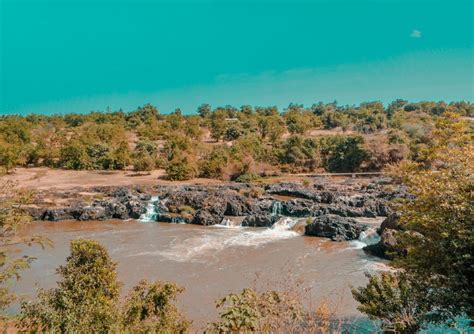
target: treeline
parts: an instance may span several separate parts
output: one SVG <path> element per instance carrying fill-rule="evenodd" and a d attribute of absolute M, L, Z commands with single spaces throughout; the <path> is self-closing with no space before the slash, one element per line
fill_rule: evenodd
<path fill-rule="evenodd" d="M 467 117 L 474 117 L 474 105 L 469 102 L 430 102 L 410 103 L 404 100 L 396 100 L 386 107 L 380 102 L 362 103 L 358 106 L 340 106 L 335 103 L 318 103 L 308 108 L 297 104 L 291 104 L 281 112 L 275 107 L 258 107 L 244 106 L 237 108 L 230 106 L 212 108 L 207 103 L 199 106 L 195 115 L 183 115 L 179 109 L 170 114 L 162 115 L 154 106 L 147 104 L 132 112 L 93 112 L 85 114 L 10 116 L 0 117 L 0 166 L 8 172 L 17 166 L 44 166 L 80 170 L 106 169 L 111 170 L 132 168 L 137 171 L 148 171 L 158 168 L 165 168 L 170 179 L 183 180 L 198 176 L 212 178 L 239 180 L 250 180 L 265 174 L 273 174 L 283 172 L 311 172 L 319 169 L 331 172 L 376 171 L 387 165 L 406 159 L 419 162 L 425 159 L 423 152 L 431 140 L 434 123 L 441 114 L 452 113 Z"/>

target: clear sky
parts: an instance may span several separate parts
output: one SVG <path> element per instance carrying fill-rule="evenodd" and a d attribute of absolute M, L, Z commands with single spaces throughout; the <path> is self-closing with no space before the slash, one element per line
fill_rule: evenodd
<path fill-rule="evenodd" d="M 207 102 L 214 106 L 227 104 L 276 105 L 282 108 L 293 102 L 308 105 L 320 101 L 350 104 L 371 100 L 380 100 L 386 103 L 398 98 L 413 100 L 473 100 L 473 0 L 194 0 L 0 0 L 1 37 L 0 42 L 0 114 L 39 112 L 43 113 L 74 112 L 122 108 L 128 111 L 149 101 L 165 113 L 179 107 L 186 113 L 193 112 L 200 103 Z"/>

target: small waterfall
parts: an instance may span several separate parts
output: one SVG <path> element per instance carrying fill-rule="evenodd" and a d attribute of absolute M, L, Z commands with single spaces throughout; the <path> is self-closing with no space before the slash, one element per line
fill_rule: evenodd
<path fill-rule="evenodd" d="M 377 230 L 375 227 L 370 227 L 364 231 L 360 233 L 358 240 L 352 241 L 353 248 L 360 249 L 368 245 L 374 244 L 376 243 L 380 240 L 380 236 L 378 235 Z"/>
<path fill-rule="evenodd" d="M 283 214 L 282 213 L 282 203 L 280 201 L 274 200 L 271 207 L 272 213 L 270 213 L 274 216 Z"/>
<path fill-rule="evenodd" d="M 184 219 L 185 218 L 179 217 L 172 217 L 171 219 L 171 223 L 174 224 L 184 224 L 186 223 Z"/>
<path fill-rule="evenodd" d="M 279 231 L 288 231 L 292 229 L 292 228 L 298 221 L 289 217 L 284 217 L 280 219 L 271 227 L 272 230 Z"/>
<path fill-rule="evenodd" d="M 220 224 L 213 225 L 216 227 L 233 228 L 242 228 L 241 223 L 236 222 L 228 218 L 223 218 Z"/>
<path fill-rule="evenodd" d="M 139 220 L 142 222 L 155 222 L 159 212 L 158 213 L 158 208 L 156 204 L 159 200 L 159 196 L 152 196 L 149 202 L 147 203 L 146 208 L 146 212 L 140 216 Z"/>

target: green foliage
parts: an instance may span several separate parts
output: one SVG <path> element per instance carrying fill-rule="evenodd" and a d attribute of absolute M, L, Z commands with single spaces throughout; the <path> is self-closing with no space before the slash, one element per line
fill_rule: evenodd
<path fill-rule="evenodd" d="M 360 136 L 329 136 L 331 137 L 326 137 L 321 140 L 321 153 L 323 166 L 330 172 L 352 172 L 357 170 L 367 156 L 367 154 L 363 147 L 364 139 Z"/>
<path fill-rule="evenodd" d="M 95 241 L 78 239 L 71 242 L 71 253 L 66 260 L 66 264 L 57 268 L 57 274 L 61 277 L 57 287 L 47 291 L 40 289 L 38 295 L 38 302 L 23 302 L 21 317 L 23 327 L 33 332 L 88 333 L 184 333 L 191 323 L 182 315 L 174 304 L 177 296 L 184 290 L 173 283 L 165 283 L 158 281 L 150 283 L 145 280 L 140 281 L 138 285 L 131 289 L 123 303 L 119 303 L 119 289 L 120 285 L 117 281 L 116 264 L 111 259 L 106 249 Z"/>
<path fill-rule="evenodd" d="M 219 310 L 219 320 L 207 325 L 206 333 L 330 333 L 330 310 L 324 303 L 319 306 L 316 311 L 306 311 L 303 306 L 304 295 L 295 291 L 301 289 L 301 283 L 295 282 L 287 282 L 289 287 L 280 291 L 271 290 L 262 292 L 258 292 L 254 289 L 246 288 L 241 293 L 237 294 L 232 293 L 219 300 L 216 305 Z"/>
<path fill-rule="evenodd" d="M 473 258 L 474 240 L 473 226 L 474 218 L 474 164 L 474 139 L 465 122 L 460 121 L 456 115 L 448 113 L 438 119 L 431 141 L 422 153 L 424 158 L 422 162 L 405 161 L 393 169 L 393 178 L 399 178 L 407 187 L 407 191 L 414 197 L 400 200 L 394 205 L 400 216 L 399 223 L 407 233 L 396 233 L 397 243 L 404 252 L 396 257 L 393 264 L 399 267 L 404 276 L 383 276 L 379 278 L 372 277 L 367 288 L 359 289 L 355 296 L 358 301 L 362 303 L 361 311 L 395 326 L 400 317 L 410 320 L 398 325 L 402 326 L 399 330 L 411 333 L 428 323 L 454 322 L 458 316 L 466 316 L 470 319 L 474 318 L 474 306 L 472 278 L 474 274 Z M 388 296 L 377 291 L 383 288 L 403 296 L 404 302 L 391 303 Z"/>
<path fill-rule="evenodd" d="M 229 294 L 217 303 L 217 308 L 223 309 L 219 312 L 220 321 L 213 323 L 208 326 L 208 331 L 217 333 L 234 332 L 260 332 L 265 333 L 274 331 L 280 329 L 275 318 L 288 316 L 292 319 L 297 319 L 302 317 L 302 310 L 300 305 L 296 302 L 288 300 L 286 296 L 275 291 L 271 291 L 259 293 L 252 289 L 246 288 L 239 294 Z"/>
<path fill-rule="evenodd" d="M 8 173 L 18 165 L 23 162 L 23 153 L 20 145 L 14 144 L 5 143 L 0 138 L 0 173 L 3 169 L 4 172 Z"/>
<path fill-rule="evenodd" d="M 127 332 L 136 333 L 185 333 L 190 326 L 190 322 L 182 315 L 174 304 L 178 295 L 185 290 L 172 283 L 165 283 L 158 281 L 152 283 L 142 280 L 134 287 L 130 291 L 125 300 L 122 315 L 122 326 Z"/>
<path fill-rule="evenodd" d="M 165 169 L 168 177 L 170 180 L 179 181 L 191 179 L 195 177 L 197 173 L 197 169 L 195 164 L 191 157 L 185 154 L 180 155 L 176 156 L 170 161 L 168 163 Z"/>
<path fill-rule="evenodd" d="M 95 241 L 87 240 L 76 240 L 71 242 L 71 253 L 66 260 L 66 264 L 61 266 L 56 270 L 59 277 L 58 287 L 47 291 L 41 289 L 38 294 L 39 302 L 22 303 L 22 317 L 24 324 L 33 329 L 40 329 L 55 332 L 70 332 L 81 333 L 100 332 L 104 333 L 112 331 L 117 325 L 118 313 L 119 284 L 116 278 L 116 264 L 110 258 L 105 248 Z"/>
<path fill-rule="evenodd" d="M 211 152 L 201 160 L 199 161 L 198 166 L 199 170 L 199 174 L 201 177 L 214 178 L 222 178 L 224 170 L 229 160 L 228 154 L 227 150 L 225 146 L 218 146 L 213 148 Z"/>
<path fill-rule="evenodd" d="M 279 115 L 265 116 L 260 115 L 258 118 L 258 128 L 262 139 L 268 138 L 272 143 L 276 143 L 281 137 L 285 131 L 284 123 Z"/>
<path fill-rule="evenodd" d="M 245 173 L 238 176 L 235 181 L 237 182 L 246 183 L 251 183 L 259 180 L 260 179 L 261 179 L 260 175 L 259 175 L 255 173 Z"/>
<path fill-rule="evenodd" d="M 381 328 L 386 332 L 390 332 L 404 334 L 418 333 L 425 322 L 425 319 L 429 306 L 424 299 L 419 287 L 403 273 L 395 273 L 385 272 L 379 275 L 367 275 L 369 279 L 367 286 L 351 290 L 355 299 L 361 304 L 358 308 L 358 310 L 368 315 L 371 320 L 381 320 Z"/>
<path fill-rule="evenodd" d="M 281 163 L 287 164 L 291 164 L 298 167 L 302 167 L 306 170 L 312 170 L 318 166 L 319 160 L 319 156 L 318 145 L 316 140 L 309 138 L 305 138 L 299 135 L 295 135 L 288 138 L 283 144 L 279 154 L 279 159 Z"/>
<path fill-rule="evenodd" d="M 133 160 L 133 165 L 134 171 L 140 172 L 141 171 L 152 171 L 155 167 L 155 162 L 154 160 L 147 151 L 141 151 L 134 155 Z"/>
<path fill-rule="evenodd" d="M 4 181 L 0 181 L 0 317 L 4 316 L 4 312 L 10 303 L 15 299 L 15 295 L 9 292 L 12 281 L 20 279 L 20 274 L 21 270 L 28 268 L 30 263 L 35 259 L 29 256 L 14 257 L 9 247 L 16 245 L 24 244 L 28 245 L 37 244 L 43 246 L 50 243 L 50 241 L 39 236 L 32 236 L 28 237 L 20 236 L 18 232 L 27 226 L 31 222 L 31 217 L 23 208 L 23 206 L 30 203 L 31 199 L 31 193 L 24 191 L 15 190 L 13 182 Z"/>
<path fill-rule="evenodd" d="M 282 115 L 275 106 L 253 108 L 245 104 L 239 109 L 229 105 L 213 109 L 205 103 L 198 108 L 198 115 L 183 115 L 180 109 L 162 116 L 154 106 L 147 104 L 131 112 L 111 111 L 49 116 L 30 115 L 26 117 L 14 116 L 0 117 L 0 170 L 11 172 L 18 166 L 45 166 L 72 169 L 123 169 L 133 162 L 138 169 L 150 169 L 152 159 L 156 167 L 164 168 L 177 155 L 187 154 L 196 162 L 214 145 L 208 142 L 208 135 L 216 141 L 227 140 L 230 158 L 225 174 L 235 176 L 234 169 L 239 170 L 239 164 L 250 158 L 257 163 L 265 163 L 283 171 L 309 171 L 319 167 L 328 167 L 317 153 L 308 155 L 297 145 L 289 145 L 287 134 L 292 136 L 299 135 L 306 139 L 318 140 L 322 131 L 310 131 L 323 127 L 328 130 L 340 128 L 363 135 L 368 158 L 360 168 L 370 171 L 379 170 L 404 158 L 423 163 L 430 145 L 436 119 L 450 113 L 460 116 L 474 116 L 474 104 L 463 101 L 449 103 L 425 101 L 413 103 L 403 100 L 397 100 L 385 107 L 379 102 L 367 102 L 351 106 L 341 106 L 336 103 L 315 103 L 309 108 L 299 104 L 290 104 Z M 130 149 L 137 142 L 154 142 L 155 152 L 148 151 L 151 158 L 144 154 L 137 155 L 138 148 L 132 156 Z M 372 145 L 371 135 L 380 138 L 381 146 Z M 359 168 L 355 165 L 347 167 L 335 166 L 336 170 L 348 170 Z M 139 168 L 140 161 L 144 161 L 144 165 Z"/>

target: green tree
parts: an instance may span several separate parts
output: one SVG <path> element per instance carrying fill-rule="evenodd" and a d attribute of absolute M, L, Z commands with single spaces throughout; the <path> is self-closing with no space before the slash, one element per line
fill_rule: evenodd
<path fill-rule="evenodd" d="M 204 118 L 208 117 L 211 113 L 211 106 L 208 104 L 203 104 L 198 107 L 197 111 L 200 116 Z"/>
<path fill-rule="evenodd" d="M 364 139 L 360 136 L 331 136 L 321 139 L 321 153 L 323 166 L 330 172 L 352 172 L 357 170 L 366 157 L 366 152 L 363 147 Z"/>
<path fill-rule="evenodd" d="M 399 247 L 404 249 L 403 255 L 398 255 L 392 263 L 410 278 L 407 286 L 418 305 L 423 305 L 422 316 L 418 315 L 414 319 L 420 329 L 428 323 L 454 322 L 458 316 L 467 316 L 470 320 L 474 319 L 474 287 L 472 279 L 474 275 L 474 231 L 473 227 L 474 217 L 474 143 L 473 136 L 465 122 L 460 121 L 456 115 L 446 113 L 445 117 L 438 119 L 431 143 L 427 148 L 425 154 L 426 159 L 422 162 L 405 161 L 392 171 L 393 176 L 402 180 L 412 198 L 401 200 L 394 205 L 400 216 L 399 223 L 407 233 L 397 233 Z M 371 288 L 360 289 L 356 297 L 362 304 L 362 310 L 377 318 L 383 319 L 389 316 L 390 309 L 382 308 L 376 312 L 370 311 L 371 305 L 384 305 L 381 295 L 370 294 Z M 393 285 L 393 289 L 400 290 L 401 286 Z M 399 310 L 409 314 L 409 309 Z"/>
<path fill-rule="evenodd" d="M 201 159 L 198 164 L 199 169 L 199 173 L 201 177 L 214 178 L 220 178 L 223 176 L 223 172 L 229 160 L 228 152 L 225 146 L 219 147 L 214 147 L 210 153 L 206 156 Z"/>
<path fill-rule="evenodd" d="M 124 330 L 133 333 L 184 333 L 190 327 L 190 322 L 182 315 L 174 304 L 178 294 L 182 293 L 184 289 L 172 283 L 166 283 L 158 281 L 152 283 L 142 280 L 139 284 L 131 289 L 125 300 L 122 315 L 122 325 Z"/>
<path fill-rule="evenodd" d="M 23 244 L 29 245 L 38 244 L 42 246 L 50 244 L 49 240 L 36 235 L 27 237 L 20 236 L 18 232 L 25 228 L 31 221 L 31 217 L 28 212 L 24 209 L 25 205 L 30 203 L 32 194 L 26 191 L 20 191 L 15 189 L 15 184 L 9 181 L 4 181 L 0 180 L 0 317 L 3 317 L 7 306 L 15 299 L 15 295 L 10 292 L 11 282 L 20 279 L 20 274 L 21 270 L 28 268 L 30 263 L 35 259 L 29 256 L 14 257 L 11 251 L 11 247 Z"/>
<path fill-rule="evenodd" d="M 187 154 L 180 154 L 171 159 L 167 164 L 165 169 L 168 177 L 171 180 L 178 181 L 191 179 L 195 177 L 197 173 L 197 169 L 195 164 L 191 157 Z"/>
<path fill-rule="evenodd" d="M 381 327 L 384 332 L 391 333 L 410 334 L 419 332 L 430 308 L 427 302 L 425 301 L 421 292 L 427 292 L 413 280 L 403 273 L 395 273 L 385 272 L 379 275 L 367 275 L 369 279 L 367 286 L 351 290 L 355 299 L 361 304 L 358 308 L 358 310 L 368 315 L 371 320 L 381 320 Z"/>
<path fill-rule="evenodd" d="M 111 260 L 105 248 L 95 241 L 78 239 L 71 242 L 71 253 L 66 260 L 66 264 L 59 267 L 57 273 L 60 277 L 58 287 L 47 291 L 41 289 L 38 295 L 39 301 L 22 303 L 22 317 L 24 325 L 34 330 L 45 330 L 49 332 L 74 333 L 87 333 L 96 332 L 103 333 L 110 332 L 117 328 L 118 314 L 119 283 L 117 282 L 116 263 Z"/>

